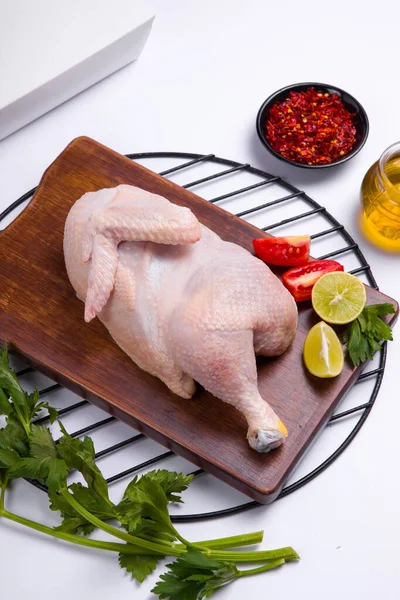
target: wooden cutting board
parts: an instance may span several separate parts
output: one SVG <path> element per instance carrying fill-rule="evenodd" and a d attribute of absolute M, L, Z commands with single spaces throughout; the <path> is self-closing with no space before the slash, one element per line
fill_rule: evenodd
<path fill-rule="evenodd" d="M 77 299 L 66 275 L 62 246 L 64 222 L 73 203 L 86 192 L 127 183 L 164 196 L 174 203 L 190 207 L 199 220 L 226 240 L 235 242 L 252 251 L 252 238 L 268 235 L 256 228 L 92 140 L 82 137 L 73 141 L 46 171 L 30 204 L 0 236 L 0 339 L 9 343 L 11 348 L 25 356 L 32 365 L 64 386 L 258 501 L 267 503 L 275 499 L 287 478 L 319 430 L 324 426 L 342 397 L 357 377 L 359 371 L 346 363 L 341 376 L 330 380 L 320 380 L 308 374 L 303 366 L 302 351 L 305 335 L 318 319 L 308 302 L 300 310 L 298 332 L 290 349 L 280 358 L 258 360 L 260 394 L 268 400 L 271 391 L 278 400 L 274 407 L 288 427 L 289 435 L 283 447 L 268 454 L 259 454 L 249 448 L 246 439 L 246 423 L 241 414 L 200 388 L 192 400 L 184 400 L 171 393 L 163 383 L 138 368 L 113 341 L 104 326 L 97 319 L 86 325 L 83 319 L 84 305 Z M 398 303 L 379 292 L 367 287 L 368 303 L 388 302 Z"/>

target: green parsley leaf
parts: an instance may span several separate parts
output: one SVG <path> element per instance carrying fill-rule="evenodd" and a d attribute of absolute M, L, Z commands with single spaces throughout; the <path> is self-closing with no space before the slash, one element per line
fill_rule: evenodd
<path fill-rule="evenodd" d="M 38 402 L 32 407 L 31 420 L 42 410 L 47 410 L 49 416 L 50 424 L 54 423 L 58 416 L 58 412 L 55 408 L 50 406 L 47 402 L 39 402 L 39 396 L 35 394 L 34 398 Z"/>
<path fill-rule="evenodd" d="M 90 512 L 102 520 L 112 519 L 115 518 L 115 511 L 114 506 L 112 503 L 105 501 L 102 497 L 98 495 L 94 489 L 83 486 L 81 483 L 74 483 L 69 486 L 69 490 L 80 504 Z"/>
<path fill-rule="evenodd" d="M 9 416 L 16 413 L 20 421 L 27 425 L 31 422 L 34 417 L 41 409 L 47 409 L 52 424 L 58 415 L 57 409 L 49 406 L 48 402 L 41 402 L 38 390 L 35 390 L 29 394 L 23 390 L 18 381 L 17 376 L 15 371 L 11 369 L 8 358 L 8 352 L 7 347 L 4 347 L 0 358 L 0 413 Z M 8 402 L 11 397 L 12 403 Z"/>
<path fill-rule="evenodd" d="M 0 448 L 4 450 L 14 450 L 21 457 L 26 457 L 29 453 L 28 438 L 26 432 L 17 418 L 16 419 L 12 413 L 7 419 L 7 424 L 5 428 L 0 429 Z"/>
<path fill-rule="evenodd" d="M 159 483 L 144 475 L 138 479 L 134 478 L 134 485 L 130 484 L 126 489 L 124 495 L 124 499 L 136 504 L 143 503 L 148 505 L 150 511 L 153 510 L 167 512 L 167 498 L 163 489 Z"/>
<path fill-rule="evenodd" d="M 0 361 L 4 364 L 9 368 L 8 353 L 8 346 L 6 345 L 4 345 L 1 351 Z"/>
<path fill-rule="evenodd" d="M 165 470 L 159 470 L 151 471 L 144 475 L 143 477 L 159 484 L 164 491 L 168 502 L 177 502 L 181 503 L 182 501 L 181 497 L 175 494 L 180 493 L 185 490 L 186 490 L 193 478 L 193 475 L 185 475 L 181 473 L 173 472 L 163 469 Z"/>
<path fill-rule="evenodd" d="M 10 468 L 10 476 L 13 478 L 21 477 L 31 479 L 37 479 L 45 483 L 50 490 L 56 490 L 65 485 L 66 480 L 68 473 L 68 467 L 63 459 L 48 457 L 34 458 L 29 457 L 21 459 Z"/>
<path fill-rule="evenodd" d="M 64 460 L 58 458 L 56 446 L 49 430 L 43 425 L 36 425 L 32 424 L 29 438 L 30 456 L 24 458 L 10 466 L 10 475 L 12 478 L 23 477 L 40 480 L 46 483 L 47 487 L 51 490 L 56 490 L 66 485 L 66 481 L 68 473 L 68 468 Z"/>
<path fill-rule="evenodd" d="M 182 577 L 187 572 L 188 568 L 193 569 L 211 571 L 221 568 L 221 566 L 227 564 L 216 560 L 208 558 L 204 554 L 197 550 L 189 550 L 183 557 L 174 562 L 171 566 L 172 571 Z"/>
<path fill-rule="evenodd" d="M 8 357 L 7 348 L 4 348 L 0 360 L 0 386 L 5 394 L 8 394 L 12 401 L 19 417 L 22 418 L 25 424 L 29 424 L 30 420 L 30 409 L 27 397 L 28 396 L 22 389 L 19 383 L 15 372 L 10 367 Z M 4 399 L 2 405 L 4 409 Z"/>
<path fill-rule="evenodd" d="M 59 416 L 57 410 L 49 406 L 47 402 L 41 402 L 38 391 L 36 390 L 29 394 L 22 389 L 19 383 L 15 372 L 10 368 L 7 353 L 7 349 L 4 349 L 0 360 L 0 414 L 11 416 L 15 415 L 24 426 L 28 426 L 36 414 L 42 409 L 46 409 L 49 414 L 51 423 Z"/>
<path fill-rule="evenodd" d="M 69 470 L 64 460 L 56 458 L 51 460 L 49 464 L 49 468 L 46 480 L 46 485 L 49 490 L 58 490 L 66 484 L 66 482 Z"/>
<path fill-rule="evenodd" d="M 154 571 L 157 565 L 157 559 L 160 560 L 162 556 L 156 558 L 150 555 L 121 554 L 120 552 L 119 557 L 119 563 L 122 568 L 126 569 L 126 571 L 132 575 L 132 579 L 136 579 L 141 584 L 146 578 L 146 577 Z"/>
<path fill-rule="evenodd" d="M 8 395 L 4 392 L 2 388 L 0 388 L 0 415 L 5 415 L 7 416 L 13 413 L 13 408 L 11 404 L 8 399 Z"/>
<path fill-rule="evenodd" d="M 30 444 L 30 453 L 33 458 L 42 458 L 46 457 L 53 458 L 57 458 L 57 451 L 55 443 L 49 430 L 43 425 L 37 425 L 33 424 L 31 427 L 31 433 L 29 438 Z"/>
<path fill-rule="evenodd" d="M 25 392 L 26 403 L 27 403 L 29 410 L 29 414 L 30 420 L 37 414 L 38 410 L 37 411 L 37 406 L 40 402 L 40 398 L 39 393 L 37 389 L 30 393 Z"/>
<path fill-rule="evenodd" d="M 372 359 L 375 351 L 380 350 L 380 342 L 392 340 L 392 331 L 389 325 L 383 321 L 380 317 L 395 313 L 395 307 L 391 304 L 386 303 L 366 306 L 358 317 L 348 325 L 344 332 L 342 339 L 347 346 L 348 353 L 355 367 L 356 366 L 368 359 Z"/>
<path fill-rule="evenodd" d="M 389 303 L 381 303 L 383 304 L 378 304 L 367 306 L 364 309 L 367 313 L 372 311 L 378 315 L 379 316 L 385 316 L 389 314 L 394 314 L 395 312 L 395 308 L 393 304 Z"/>
<path fill-rule="evenodd" d="M 173 563 L 166 565 L 170 570 L 166 573 L 160 576 L 161 581 L 158 581 L 151 592 L 159 595 L 160 600 L 166 599 L 173 600 L 200 600 L 201 598 L 208 597 L 222 586 L 228 583 L 241 574 L 233 563 L 218 561 L 208 558 L 200 552 L 196 550 L 190 550 Z"/>
<path fill-rule="evenodd" d="M 342 335 L 342 342 L 343 344 L 347 344 L 350 338 L 351 332 L 351 327 L 352 323 L 350 323 L 346 329 L 344 331 Z M 353 322 L 354 324 L 354 321 Z"/>
<path fill-rule="evenodd" d="M 167 496 L 160 484 L 148 477 L 142 476 L 139 480 L 136 476 L 125 491 L 123 499 L 116 508 L 116 512 L 119 520 L 123 526 L 128 532 L 137 534 L 147 532 L 165 533 L 174 535 L 174 529 L 169 517 Z"/>
<path fill-rule="evenodd" d="M 50 505 L 51 510 L 60 511 L 63 518 L 62 524 L 55 529 L 69 533 L 82 533 L 86 536 L 96 528 L 83 517 L 67 502 L 63 496 L 54 492 L 49 493 Z M 107 502 L 92 489 L 84 486 L 80 483 L 75 483 L 69 486 L 69 490 L 80 504 L 94 516 L 104 521 L 116 518 L 115 510 L 112 504 Z"/>
<path fill-rule="evenodd" d="M 171 541 L 175 539 L 169 517 L 167 506 L 168 502 L 182 502 L 178 494 L 187 488 L 193 476 L 162 470 L 157 470 L 144 474 L 140 479 L 135 476 L 126 489 L 122 501 L 117 508 L 118 518 L 128 532 L 143 536 L 146 534 L 147 538 L 156 538 Z M 155 510 L 159 511 L 156 515 Z"/>
<path fill-rule="evenodd" d="M 13 415 L 10 415 L 7 419 L 7 424 L 5 428 L 0 429 L 0 468 L 8 469 L 16 465 L 20 461 L 22 457 L 26 457 L 29 453 L 28 440 L 26 433 L 24 429 L 18 420 L 13 420 Z"/>
<path fill-rule="evenodd" d="M 141 531 L 147 531 L 146 527 L 143 529 L 140 527 L 142 519 L 142 515 L 140 507 L 136 503 L 132 503 L 123 499 L 116 507 L 116 512 L 117 518 L 120 522 L 123 527 L 131 534 L 137 534 Z M 149 525 L 152 526 L 153 525 L 153 521 L 149 519 Z"/>
<path fill-rule="evenodd" d="M 8 469 L 2 468 L 0 468 L 0 488 L 4 488 L 2 487 L 7 483 L 8 479 Z"/>
<path fill-rule="evenodd" d="M 205 583 L 191 580 L 187 581 L 179 579 L 169 571 L 160 575 L 160 579 L 151 591 L 154 594 L 158 595 L 161 600 L 167 599 L 172 600 L 195 600 L 204 598 L 205 594 Z"/>
<path fill-rule="evenodd" d="M 367 327 L 367 331 L 370 337 L 380 341 L 392 340 L 393 339 L 392 335 L 392 331 L 390 327 L 376 315 L 371 315 Z"/>
<path fill-rule="evenodd" d="M 95 451 L 93 442 L 90 437 L 85 437 L 83 440 L 72 438 L 66 431 L 60 421 L 59 423 L 63 435 L 60 439 L 57 448 L 58 455 L 64 460 L 69 468 L 78 470 L 83 476 L 89 487 L 92 487 L 96 493 L 107 501 L 109 501 L 108 490 L 108 486 L 101 472 L 95 463 Z"/>
<path fill-rule="evenodd" d="M 60 512 L 63 519 L 62 524 L 54 529 L 68 533 L 74 533 L 88 535 L 93 532 L 96 528 L 83 517 L 76 512 L 64 498 L 63 496 L 56 492 L 49 492 L 50 506 L 51 510 Z"/>
<path fill-rule="evenodd" d="M 199 573 L 197 573 L 190 575 L 191 576 L 185 578 L 185 581 L 190 581 L 205 582 L 209 580 L 213 577 L 213 575 L 204 573 L 203 574 Z"/>
<path fill-rule="evenodd" d="M 1 449 L 0 447 L 0 468 L 4 468 L 7 469 L 17 464 L 21 459 L 21 458 L 18 453 L 14 450 L 10 449 Z"/>
<path fill-rule="evenodd" d="M 87 536 L 97 529 L 94 525 L 78 514 L 74 517 L 64 517 L 63 521 L 61 525 L 54 528 L 57 531 L 61 531 L 65 533 L 80 534 Z"/>
<path fill-rule="evenodd" d="M 51 406 L 46 402 L 44 402 L 39 405 L 41 409 L 42 408 L 48 411 L 50 423 L 53 424 L 56 420 L 58 417 L 58 410 Z"/>
<path fill-rule="evenodd" d="M 55 445 L 50 433 L 44 426 L 32 425 L 29 439 L 20 423 L 8 416 L 8 422 L 6 427 L 0 431 L 0 465 L 10 468 L 10 478 L 22 477 L 37 478 L 43 481 L 49 478 L 48 485 L 52 488 L 66 480 L 68 470 L 64 462 L 58 459 Z"/>
<path fill-rule="evenodd" d="M 358 319 L 357 319 L 351 323 L 349 328 L 350 330 L 347 347 L 349 355 L 354 365 L 357 366 L 360 362 L 364 362 L 367 358 L 371 358 L 371 354 L 369 346 L 367 337 L 363 334 Z"/>

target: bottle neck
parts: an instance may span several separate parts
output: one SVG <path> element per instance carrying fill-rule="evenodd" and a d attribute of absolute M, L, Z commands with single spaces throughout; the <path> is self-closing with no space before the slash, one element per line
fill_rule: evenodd
<path fill-rule="evenodd" d="M 378 184 L 381 190 L 388 198 L 392 203 L 400 207 L 400 141 L 387 148 L 382 154 L 377 164 L 377 172 Z"/>

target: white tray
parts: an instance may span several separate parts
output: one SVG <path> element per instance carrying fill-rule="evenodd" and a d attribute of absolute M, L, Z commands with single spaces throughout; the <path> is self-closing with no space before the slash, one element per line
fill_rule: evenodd
<path fill-rule="evenodd" d="M 154 17 L 146 3 L 138 0 L 42 0 L 2 0 L 0 11 L 0 140 L 139 57 L 149 35 Z"/>

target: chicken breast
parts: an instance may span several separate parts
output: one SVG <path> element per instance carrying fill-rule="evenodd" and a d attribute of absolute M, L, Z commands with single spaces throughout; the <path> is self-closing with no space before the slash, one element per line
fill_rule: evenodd
<path fill-rule="evenodd" d="M 195 380 L 218 398 L 232 405 L 244 415 L 248 424 L 247 436 L 250 446 L 261 453 L 280 446 L 287 434 L 284 424 L 258 390 L 255 354 L 273 356 L 282 354 L 292 342 L 297 328 L 297 308 L 292 296 L 265 264 L 238 245 L 224 241 L 209 229 L 201 225 L 189 209 L 175 205 L 164 198 L 129 185 L 120 185 L 114 188 L 87 193 L 73 205 L 65 223 L 64 252 L 68 276 L 78 296 L 85 304 L 85 320 L 89 321 L 96 316 L 102 321 L 116 342 L 139 367 L 160 378 L 175 394 L 187 399 L 195 393 Z"/>

